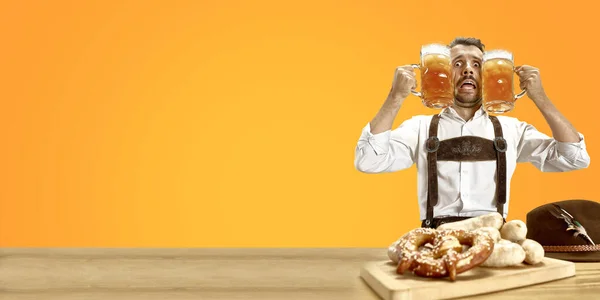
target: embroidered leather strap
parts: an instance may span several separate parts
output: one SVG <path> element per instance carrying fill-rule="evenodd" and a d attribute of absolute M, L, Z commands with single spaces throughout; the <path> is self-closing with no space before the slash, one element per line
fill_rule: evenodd
<path fill-rule="evenodd" d="M 440 141 L 440 144 L 437 153 L 437 161 L 492 161 L 496 160 L 497 156 L 492 140 L 474 136 L 461 136 Z"/>

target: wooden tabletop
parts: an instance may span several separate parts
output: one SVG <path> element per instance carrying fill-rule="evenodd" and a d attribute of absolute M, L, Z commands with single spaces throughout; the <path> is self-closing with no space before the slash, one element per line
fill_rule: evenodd
<path fill-rule="evenodd" d="M 2 248 L 0 252 L 0 299 L 67 299 L 151 300 L 158 299 L 182 300 L 187 299 L 287 299 L 380 299 L 359 276 L 360 268 L 367 262 L 387 259 L 386 249 L 342 248 L 236 249 L 79 249 L 20 249 Z M 600 294 L 600 263 L 576 263 L 577 276 L 543 284 L 467 298 L 474 299 L 592 299 Z"/>

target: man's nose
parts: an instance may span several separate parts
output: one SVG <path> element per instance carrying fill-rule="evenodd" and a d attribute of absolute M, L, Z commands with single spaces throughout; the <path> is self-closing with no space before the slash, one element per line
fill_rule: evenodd
<path fill-rule="evenodd" d="M 469 65 L 468 65 L 464 68 L 463 73 L 463 75 L 470 75 L 468 74 L 472 75 L 474 72 L 473 73 L 473 68 Z"/>

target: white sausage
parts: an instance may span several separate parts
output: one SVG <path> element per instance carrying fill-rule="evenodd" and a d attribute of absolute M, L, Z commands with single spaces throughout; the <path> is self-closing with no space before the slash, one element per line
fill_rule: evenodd
<path fill-rule="evenodd" d="M 494 249 L 492 253 L 487 260 L 483 262 L 480 266 L 485 267 L 506 267 L 515 266 L 521 264 L 524 260 L 526 256 L 525 250 L 518 244 L 512 242 L 507 240 L 502 239 L 494 245 Z"/>
<path fill-rule="evenodd" d="M 406 236 L 408 235 L 408 232 L 399 238 L 388 247 L 387 254 L 391 261 L 395 263 L 398 263 L 400 253 L 398 253 L 398 251 L 396 248 L 396 247 L 401 240 Z"/>
<path fill-rule="evenodd" d="M 468 231 L 478 229 L 484 227 L 493 227 L 497 229 L 501 228 L 504 222 L 503 216 L 496 212 L 491 213 L 475 217 L 460 221 L 448 223 L 443 224 L 437 227 L 437 229 L 462 229 Z"/>
<path fill-rule="evenodd" d="M 501 240 L 501 236 L 500 232 L 497 228 L 493 227 L 481 227 L 483 228 L 476 229 L 475 232 L 481 232 L 486 233 L 493 239 L 494 243 L 496 243 Z"/>
<path fill-rule="evenodd" d="M 517 243 L 519 243 L 526 239 L 527 229 L 526 225 L 523 221 L 519 220 L 512 220 L 505 223 L 500 230 L 501 235 L 502 239 L 505 239 Z"/>
<path fill-rule="evenodd" d="M 391 261 L 397 264 L 399 260 L 399 254 L 397 249 L 396 248 L 399 242 L 399 240 L 390 245 L 388 248 L 387 254 Z"/>
<path fill-rule="evenodd" d="M 542 246 L 537 241 L 529 239 L 525 239 L 525 240 L 521 242 L 521 246 L 525 251 L 526 252 L 526 256 L 524 262 L 531 265 L 536 264 L 542 261 L 545 255 L 545 252 Z"/>

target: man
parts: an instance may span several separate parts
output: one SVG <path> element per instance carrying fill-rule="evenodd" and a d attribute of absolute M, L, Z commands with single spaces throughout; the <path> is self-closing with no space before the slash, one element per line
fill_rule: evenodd
<path fill-rule="evenodd" d="M 544 91 L 538 69 L 526 65 L 516 67 L 521 89 L 527 89 L 527 95 L 535 104 L 551 128 L 552 138 L 536 130 L 532 125 L 508 116 L 491 116 L 482 108 L 481 89 L 481 70 L 484 46 L 479 39 L 458 37 L 449 44 L 455 88 L 453 105 L 443 110 L 437 115 L 419 115 L 406 120 L 397 128 L 392 130 L 392 125 L 402 104 L 416 86 L 415 73 L 410 65 L 398 67 L 388 97 L 374 118 L 364 127 L 355 151 L 355 166 L 360 172 L 371 173 L 393 172 L 406 169 L 416 163 L 418 172 L 418 198 L 422 227 L 435 228 L 443 223 L 457 221 L 497 211 L 507 218 L 511 179 L 517 163 L 527 161 L 543 172 L 560 172 L 588 168 L 590 161 L 583 137 L 552 103 Z"/>

